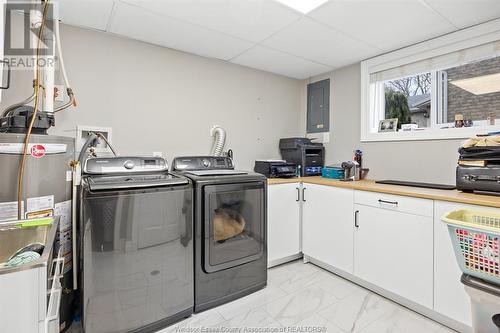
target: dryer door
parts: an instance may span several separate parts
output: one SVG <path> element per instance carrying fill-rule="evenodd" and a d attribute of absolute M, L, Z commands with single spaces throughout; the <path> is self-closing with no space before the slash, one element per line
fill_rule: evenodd
<path fill-rule="evenodd" d="M 264 255 L 266 243 L 266 221 L 265 184 L 261 182 L 244 183 L 217 185 L 208 185 L 204 187 L 204 232 L 203 246 L 204 270 L 208 273 L 215 272 L 259 259 Z"/>

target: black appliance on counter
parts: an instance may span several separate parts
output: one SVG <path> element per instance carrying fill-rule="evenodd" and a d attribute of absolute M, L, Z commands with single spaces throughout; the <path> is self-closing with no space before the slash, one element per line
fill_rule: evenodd
<path fill-rule="evenodd" d="M 500 195 L 500 147 L 494 146 L 481 147 L 459 148 L 460 157 L 456 171 L 456 181 L 457 189 L 466 192 L 490 193 Z"/>
<path fill-rule="evenodd" d="M 300 166 L 300 176 L 314 176 L 321 175 L 321 170 L 324 165 L 324 161 L 325 149 L 322 143 L 317 143 L 308 138 L 282 138 L 279 143 L 279 147 L 281 152 L 282 158 L 288 162 L 295 163 Z"/>
<path fill-rule="evenodd" d="M 289 163 L 283 160 L 255 160 L 254 172 L 262 174 L 269 178 L 289 178 L 297 176 L 297 165 L 294 163 Z"/>
<path fill-rule="evenodd" d="M 228 157 L 204 156 L 194 156 L 192 157 L 176 157 L 172 163 L 173 169 L 177 175 L 182 175 L 192 180 L 194 191 L 194 277 L 195 312 L 200 312 L 234 300 L 264 288 L 267 282 L 267 180 L 263 175 L 250 172 L 235 170 L 232 159 Z"/>

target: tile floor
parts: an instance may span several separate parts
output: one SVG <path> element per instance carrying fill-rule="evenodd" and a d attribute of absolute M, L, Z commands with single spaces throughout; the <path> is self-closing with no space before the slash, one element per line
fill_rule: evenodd
<path fill-rule="evenodd" d="M 322 332 L 337 333 L 345 332 L 380 333 L 384 332 L 419 333 L 427 332 L 436 333 L 454 332 L 448 328 L 350 282 L 311 264 L 304 264 L 299 260 L 270 269 L 267 288 L 243 298 L 193 316 L 177 324 L 158 332 L 162 333 L 223 332 L 227 333 L 252 332 L 298 332 L 317 333 Z"/>

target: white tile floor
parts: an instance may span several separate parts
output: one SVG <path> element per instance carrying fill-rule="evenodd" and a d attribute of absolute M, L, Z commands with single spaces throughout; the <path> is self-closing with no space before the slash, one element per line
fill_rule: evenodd
<path fill-rule="evenodd" d="M 193 316 L 157 333 L 186 332 L 227 332 L 306 332 L 310 333 L 325 332 L 335 333 L 340 332 L 360 332 L 364 333 L 375 332 L 415 333 L 432 332 L 441 333 L 453 331 L 433 321 L 322 269 L 311 264 L 303 264 L 301 260 L 269 269 L 268 285 L 265 289 L 243 298 Z M 317 331 L 299 329 L 307 329 L 317 328 Z M 289 329 L 279 331 L 283 327 L 289 327 Z M 258 328 L 269 328 L 263 331 Z"/>

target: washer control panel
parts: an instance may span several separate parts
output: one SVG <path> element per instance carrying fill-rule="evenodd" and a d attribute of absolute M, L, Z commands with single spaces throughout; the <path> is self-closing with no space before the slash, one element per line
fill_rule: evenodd
<path fill-rule="evenodd" d="M 85 163 L 83 172 L 87 174 L 105 174 L 128 173 L 144 173 L 164 171 L 168 171 L 168 166 L 166 160 L 160 157 L 137 157 L 117 156 L 115 157 L 107 157 L 89 158 Z"/>

